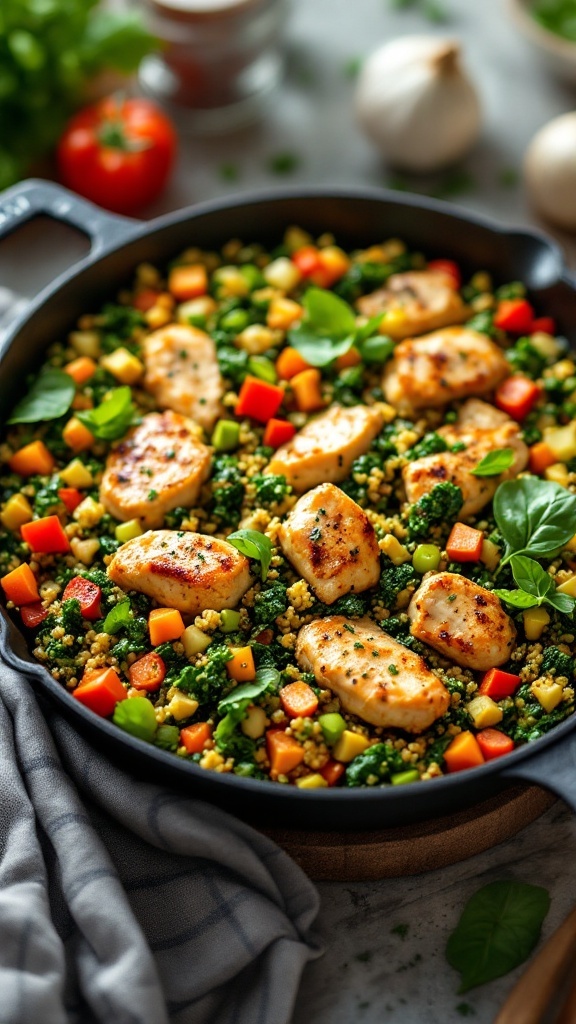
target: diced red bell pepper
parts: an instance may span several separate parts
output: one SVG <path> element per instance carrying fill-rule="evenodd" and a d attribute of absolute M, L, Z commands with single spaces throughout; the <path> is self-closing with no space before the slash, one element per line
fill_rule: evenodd
<path fill-rule="evenodd" d="M 133 299 L 133 306 L 140 311 L 145 313 L 155 305 L 160 293 L 157 290 L 146 288 L 138 292 Z"/>
<path fill-rule="evenodd" d="M 497 668 L 493 668 L 485 673 L 479 688 L 479 693 L 490 697 L 496 701 L 512 696 L 521 684 L 521 680 L 519 676 L 505 672 Z"/>
<path fill-rule="evenodd" d="M 476 739 L 486 761 L 494 759 L 509 753 L 514 749 L 515 743 L 509 736 L 498 730 L 493 728 L 487 728 L 476 733 Z"/>
<path fill-rule="evenodd" d="M 321 267 L 320 260 L 320 252 L 314 245 L 309 245 L 301 248 L 294 252 L 291 257 L 292 261 L 298 268 L 303 278 L 308 278 Z"/>
<path fill-rule="evenodd" d="M 105 668 L 85 673 L 80 683 L 73 692 L 72 696 L 101 717 L 107 717 L 112 714 L 117 703 L 126 698 L 126 691 L 119 676 L 113 668 Z"/>
<path fill-rule="evenodd" d="M 130 666 L 129 671 L 129 679 L 132 686 L 138 689 L 144 690 L 148 692 L 155 692 L 159 690 L 166 674 L 166 666 L 161 656 L 154 652 L 152 652 L 139 659 Z"/>
<path fill-rule="evenodd" d="M 531 334 L 538 332 L 546 333 L 555 336 L 557 328 L 555 319 L 551 317 L 545 316 L 534 319 L 531 326 L 530 331 Z"/>
<path fill-rule="evenodd" d="M 505 412 L 512 418 L 518 421 L 522 421 L 532 409 L 541 396 L 541 390 L 538 385 L 528 378 L 520 375 L 514 375 L 509 377 L 500 384 L 495 393 L 495 403 L 498 408 Z"/>
<path fill-rule="evenodd" d="M 263 439 L 263 445 L 277 448 L 291 440 L 294 436 L 296 432 L 296 428 L 289 421 L 272 418 L 267 423 Z"/>
<path fill-rule="evenodd" d="M 57 493 L 59 498 L 65 506 L 68 513 L 72 514 L 77 507 L 83 500 L 83 495 L 77 488 L 60 488 Z"/>
<path fill-rule="evenodd" d="M 434 271 L 440 271 L 450 276 L 453 280 L 455 290 L 457 290 L 461 287 L 462 278 L 460 269 L 457 263 L 448 259 L 439 259 L 430 261 L 427 265 L 427 269 Z"/>
<path fill-rule="evenodd" d="M 475 562 L 479 561 L 481 556 L 483 543 L 483 536 L 482 531 L 473 528 L 465 524 L 459 522 L 453 525 L 447 544 L 446 549 L 449 558 L 454 561 L 463 562 Z"/>
<path fill-rule="evenodd" d="M 47 617 L 48 611 L 43 607 L 42 603 L 39 601 L 24 606 L 20 609 L 20 613 L 23 625 L 27 628 L 34 629 Z"/>
<path fill-rule="evenodd" d="M 57 515 L 52 515 L 24 524 L 21 528 L 22 539 L 27 543 L 32 552 L 63 554 L 70 550 L 70 545 L 61 523 Z"/>
<path fill-rule="evenodd" d="M 320 769 L 320 773 L 327 783 L 329 787 L 335 786 L 343 775 L 346 769 L 346 765 L 340 762 L 330 760 Z"/>
<path fill-rule="evenodd" d="M 102 617 L 101 606 L 102 592 L 100 587 L 91 581 L 81 576 L 77 576 L 70 580 L 63 592 L 62 600 L 77 599 L 79 602 L 82 615 L 85 619 L 92 620 L 96 620 Z"/>
<path fill-rule="evenodd" d="M 511 299 L 501 300 L 498 304 L 494 320 L 494 325 L 499 329 L 516 334 L 527 334 L 531 332 L 534 319 L 534 309 L 526 299 L 519 298 L 517 299 Z"/>
<path fill-rule="evenodd" d="M 248 416 L 262 423 L 267 423 L 277 412 L 284 398 L 284 390 L 279 386 L 270 384 L 248 374 L 241 387 L 238 402 L 235 409 L 235 416 Z"/>

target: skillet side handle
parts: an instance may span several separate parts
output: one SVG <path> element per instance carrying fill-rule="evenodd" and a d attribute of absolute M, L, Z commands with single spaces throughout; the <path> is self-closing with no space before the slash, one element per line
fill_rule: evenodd
<path fill-rule="evenodd" d="M 538 785 L 550 791 L 564 801 L 576 813 L 576 733 L 573 729 L 558 741 L 544 749 L 535 753 L 517 765 L 503 771 L 502 777 L 514 782 L 527 782 Z"/>
<path fill-rule="evenodd" d="M 0 238 L 6 236 L 37 215 L 47 215 L 78 229 L 91 239 L 91 255 L 96 256 L 118 243 L 136 234 L 141 226 L 141 222 L 106 212 L 85 199 L 55 183 L 38 179 L 28 179 L 0 193 Z"/>

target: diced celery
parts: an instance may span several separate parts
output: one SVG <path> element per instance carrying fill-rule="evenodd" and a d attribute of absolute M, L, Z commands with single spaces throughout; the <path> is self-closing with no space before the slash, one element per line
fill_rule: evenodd
<path fill-rule="evenodd" d="M 391 784 L 395 786 L 402 785 L 418 781 L 420 777 L 419 773 L 416 769 L 412 769 L 397 773 L 396 773 L 391 776 Z"/>
<path fill-rule="evenodd" d="M 335 712 L 321 715 L 318 720 L 323 732 L 324 738 L 326 743 L 331 746 L 338 742 L 342 735 L 346 727 L 346 722 L 341 714 Z"/>
<path fill-rule="evenodd" d="M 240 425 L 236 422 L 231 420 L 221 419 L 217 423 L 213 432 L 211 440 L 214 447 L 217 451 L 225 452 L 234 450 L 238 447 L 239 441 Z"/>

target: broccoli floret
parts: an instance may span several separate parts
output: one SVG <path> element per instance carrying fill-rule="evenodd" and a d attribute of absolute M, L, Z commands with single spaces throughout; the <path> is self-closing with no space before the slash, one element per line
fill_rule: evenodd
<path fill-rule="evenodd" d="M 220 372 L 222 376 L 230 381 L 233 385 L 237 386 L 241 384 L 245 377 L 248 371 L 248 353 L 243 350 L 235 348 L 229 345 L 219 345 L 217 348 L 217 354 Z"/>
<path fill-rule="evenodd" d="M 539 353 L 530 342 L 529 338 L 523 337 L 518 340 L 513 347 L 506 351 L 506 357 L 514 370 L 533 378 L 537 378 L 541 376 L 543 370 L 547 363 L 546 358 Z"/>
<path fill-rule="evenodd" d="M 121 543 L 114 538 L 109 536 L 100 536 L 99 540 L 100 544 L 99 553 L 102 557 L 106 555 L 113 555 L 118 549 Z"/>
<path fill-rule="evenodd" d="M 399 566 L 390 565 L 382 571 L 378 587 L 382 603 L 386 608 L 391 609 L 395 607 L 398 594 L 412 583 L 417 581 L 418 577 L 411 563 L 405 563 Z"/>
<path fill-rule="evenodd" d="M 78 636 L 83 633 L 83 620 L 80 603 L 76 598 L 64 600 L 61 607 L 61 618 L 62 626 L 67 634 Z"/>
<path fill-rule="evenodd" d="M 429 455 L 447 451 L 448 446 L 442 436 L 434 432 L 427 434 L 406 453 L 406 458 L 410 461 Z"/>
<path fill-rule="evenodd" d="M 229 687 L 230 681 L 226 668 L 226 664 L 233 655 L 228 645 L 219 645 L 213 644 L 208 650 L 206 663 L 199 666 L 186 665 L 177 676 L 173 684 L 185 692 L 190 694 L 202 704 L 209 702 L 214 703 L 218 701 L 227 687 Z"/>
<path fill-rule="evenodd" d="M 425 494 L 411 507 L 408 517 L 408 527 L 411 539 L 425 538 L 433 524 L 448 524 L 454 521 L 463 504 L 463 498 L 461 489 L 450 482 L 445 482 L 435 485 L 430 492 Z"/>
<path fill-rule="evenodd" d="M 238 460 L 235 456 L 223 455 L 215 458 L 213 464 L 212 487 L 213 491 L 212 504 L 212 514 L 222 520 L 228 525 L 236 525 L 239 519 L 241 506 L 244 498 L 244 488 L 241 478 L 241 474 L 238 468 Z"/>
<path fill-rule="evenodd" d="M 292 488 L 283 475 L 267 474 L 266 475 L 258 474 L 252 478 L 251 482 L 255 484 L 257 498 L 260 503 L 267 506 L 282 502 L 285 497 L 292 492 Z"/>
<path fill-rule="evenodd" d="M 542 662 L 541 669 L 542 674 L 553 672 L 557 677 L 566 677 L 571 681 L 574 674 L 574 658 L 564 653 L 556 646 L 551 646 L 545 650 Z"/>
<path fill-rule="evenodd" d="M 265 590 L 261 592 L 256 596 L 254 604 L 254 616 L 256 624 L 266 627 L 272 624 L 278 616 L 284 614 L 288 606 L 288 600 L 286 594 L 286 587 L 281 582 L 274 582 Z"/>
<path fill-rule="evenodd" d="M 388 742 L 384 742 L 372 746 L 356 757 L 348 766 L 345 773 L 345 786 L 354 787 L 367 785 L 367 779 L 371 776 L 377 777 L 378 782 L 382 783 L 388 780 L 391 774 L 405 770 L 406 766 L 397 750 Z"/>

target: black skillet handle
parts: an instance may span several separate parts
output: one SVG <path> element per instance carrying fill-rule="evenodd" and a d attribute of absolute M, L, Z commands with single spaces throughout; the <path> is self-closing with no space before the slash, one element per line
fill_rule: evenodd
<path fill-rule="evenodd" d="M 91 255 L 95 256 L 137 233 L 141 226 L 140 222 L 106 212 L 85 199 L 55 183 L 38 179 L 28 179 L 0 193 L 0 238 L 4 237 L 35 216 L 46 215 L 78 229 L 89 237 L 91 242 Z"/>
<path fill-rule="evenodd" d="M 538 785 L 549 790 L 563 800 L 572 810 L 576 813 L 576 733 L 573 728 L 564 735 L 524 759 L 517 764 L 503 771 L 502 777 L 515 782 L 527 782 Z"/>

